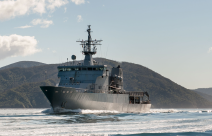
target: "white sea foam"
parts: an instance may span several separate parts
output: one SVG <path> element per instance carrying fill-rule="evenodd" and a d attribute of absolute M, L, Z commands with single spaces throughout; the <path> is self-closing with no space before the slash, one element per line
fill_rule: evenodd
<path fill-rule="evenodd" d="M 97 113 L 122 113 L 118 111 L 102 110 L 82 110 L 83 115 L 84 114 Z"/>
<path fill-rule="evenodd" d="M 95 113 L 93 114 L 98 113 L 125 113 L 123 112 L 116 111 L 106 110 L 93 110 L 85 109 L 87 110 L 81 109 L 76 109 L 74 110 L 61 108 L 60 107 L 56 108 L 55 108 L 54 112 L 52 108 L 43 110 L 42 113 L 70 113 L 68 112 L 73 113 L 79 113 L 84 114 Z M 150 109 L 150 111 L 144 113 L 189 113 L 187 112 L 192 113 L 197 113 L 208 112 L 208 113 L 212 112 L 212 110 L 198 109 Z M 137 114 L 139 114 L 138 112 Z"/>
<path fill-rule="evenodd" d="M 91 110 L 87 109 L 89 110 L 79 109 L 75 109 L 75 110 L 60 108 L 55 108 L 55 111 L 53 111 L 52 107 L 51 109 L 47 109 L 41 112 L 44 113 L 78 113 L 85 114 L 89 114 L 94 113 L 92 114 L 103 113 L 122 113 L 118 111 L 103 110 Z"/>
<path fill-rule="evenodd" d="M 54 113 L 53 108 L 49 108 L 51 109 L 46 109 L 41 112 L 43 113 Z"/>
<path fill-rule="evenodd" d="M 150 111 L 148 112 L 145 113 L 175 113 L 182 112 L 182 110 L 172 109 L 150 109 Z"/>
<path fill-rule="evenodd" d="M 27 108 L 29 109 L 23 108 L 24 109 L 20 108 L 8 108 L 6 109 L 1 109 L 0 112 L 1 110 L 0 115 L 0 116 L 3 115 L 9 115 L 7 116 L 12 115 L 29 115 L 42 114 L 40 113 L 44 110 L 42 109 L 35 109 Z"/>
<path fill-rule="evenodd" d="M 26 136 L 31 135 L 98 135 L 121 134 L 128 134 L 151 133 L 169 133 L 192 132 L 203 132 L 212 130 L 212 120 L 211 116 L 212 114 L 210 109 L 151 109 L 149 113 L 144 113 L 139 114 L 131 113 L 116 113 L 116 111 L 87 110 L 78 110 L 75 112 L 80 112 L 84 114 L 47 114 L 49 113 L 53 113 L 53 109 L 20 109 L 22 110 L 8 109 L 4 110 L 0 109 L 1 116 L 0 119 L 0 135 L 22 135 Z M 91 122 L 85 122 L 89 120 L 97 120 L 95 123 Z M 94 114 L 97 113 L 111 113 L 111 112 L 116 114 Z M 116 120 L 109 121 L 112 119 L 118 119 Z M 199 115 L 199 110 L 201 112 Z"/>
<path fill-rule="evenodd" d="M 126 123 L 92 123 L 86 124 L 88 123 L 75 124 L 55 125 L 50 125 L 24 126 L 24 125 L 13 128 L 13 130 L 8 129 L 9 130 L 11 135 L 72 135 L 70 134 L 77 135 L 75 134 L 82 135 L 89 135 L 93 134 L 97 135 L 102 134 L 126 134 L 147 133 L 165 133 L 172 132 L 170 133 L 189 132 L 204 132 L 207 130 L 211 130 L 212 126 L 210 125 L 200 127 L 202 126 L 198 126 L 194 123 L 174 124 L 170 124 L 163 122 L 158 121 L 157 124 L 149 122 L 149 124 L 141 124 L 144 122 L 137 122 L 125 124 Z M 8 133 L 9 132 L 5 131 L 0 133 L 1 135 L 8 134 Z M 7 128 L 4 128 L 4 130 L 7 130 Z M 185 127 L 185 126 L 189 126 L 190 127 Z M 205 125 L 203 124 L 201 123 L 201 125 Z"/>
<path fill-rule="evenodd" d="M 149 109 L 151 110 L 145 113 L 200 113 L 205 112 L 209 113 L 212 112 L 212 110 L 198 109 Z"/>

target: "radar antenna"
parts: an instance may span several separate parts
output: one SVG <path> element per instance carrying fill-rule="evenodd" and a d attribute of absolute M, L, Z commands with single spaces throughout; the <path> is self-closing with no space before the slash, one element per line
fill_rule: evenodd
<path fill-rule="evenodd" d="M 88 36 L 88 40 L 82 41 L 84 40 L 80 41 L 76 41 L 81 43 L 79 44 L 82 45 L 83 51 L 82 49 L 82 54 L 86 55 L 85 56 L 84 63 L 84 65 L 93 65 L 93 62 L 92 55 L 95 55 L 97 51 L 96 45 L 102 45 L 99 43 L 103 40 L 92 40 L 91 36 L 91 32 L 92 32 L 90 27 L 92 26 L 90 25 L 88 25 L 88 30 L 87 28 Z"/>

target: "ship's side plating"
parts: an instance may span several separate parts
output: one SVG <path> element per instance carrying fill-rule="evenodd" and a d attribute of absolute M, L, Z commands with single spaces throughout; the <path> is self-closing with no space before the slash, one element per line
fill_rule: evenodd
<path fill-rule="evenodd" d="M 62 108 L 69 109 L 83 109 L 104 110 L 113 110 L 125 112 L 144 112 L 149 110 L 151 106 L 151 104 L 147 102 L 146 103 L 142 103 L 141 99 L 137 99 L 140 101 L 134 102 L 136 99 L 132 102 L 130 102 L 130 95 L 128 94 L 116 94 L 96 93 L 92 93 L 82 92 L 82 90 L 75 90 L 75 88 L 58 87 L 46 86 L 42 86 L 41 88 L 46 96 L 50 102 L 52 106 L 55 111 Z M 138 94 L 137 96 L 136 94 L 137 98 L 141 98 Z"/>
<path fill-rule="evenodd" d="M 101 40 L 92 40 L 91 35 L 91 30 L 89 25 L 87 30 L 88 34 L 88 40 L 80 41 L 83 49 L 82 53 L 86 56 L 83 63 L 74 64 L 74 63 L 64 66 L 58 66 L 58 78 L 60 78 L 60 83 L 56 86 L 40 86 L 44 94 L 45 94 L 54 110 L 62 108 L 69 109 L 84 109 L 107 110 L 114 110 L 126 112 L 144 112 L 149 110 L 151 106 L 148 93 L 146 92 L 125 92 L 123 85 L 123 71 L 120 66 L 111 68 L 111 70 L 107 68 L 107 65 L 99 65 L 94 59 L 93 61 L 92 55 L 95 55 L 97 51 L 96 45 L 100 45 Z M 76 56 L 72 54 L 72 59 L 75 60 Z"/>

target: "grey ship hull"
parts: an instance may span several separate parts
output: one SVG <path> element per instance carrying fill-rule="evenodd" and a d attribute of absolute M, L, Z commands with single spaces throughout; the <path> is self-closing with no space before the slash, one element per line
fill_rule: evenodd
<path fill-rule="evenodd" d="M 114 94 L 96 93 L 92 93 L 78 92 L 73 88 L 64 87 L 48 86 L 42 86 L 39 88 L 41 88 L 43 92 L 46 96 L 51 104 L 51 105 L 54 110 L 55 111 L 62 108 L 65 109 L 73 109 L 71 110 L 79 109 L 100 110 L 114 110 L 122 112 L 145 112 L 149 111 L 151 107 L 151 103 L 145 104 L 129 104 L 129 95 L 127 94 Z"/>

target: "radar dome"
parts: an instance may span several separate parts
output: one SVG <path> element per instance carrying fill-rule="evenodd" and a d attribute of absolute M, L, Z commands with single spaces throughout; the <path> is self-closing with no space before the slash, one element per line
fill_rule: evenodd
<path fill-rule="evenodd" d="M 71 60 L 76 60 L 76 56 L 74 55 L 73 54 L 71 58 L 73 59 Z"/>

